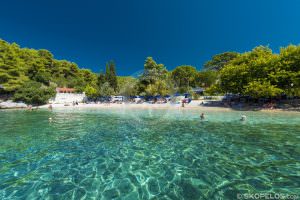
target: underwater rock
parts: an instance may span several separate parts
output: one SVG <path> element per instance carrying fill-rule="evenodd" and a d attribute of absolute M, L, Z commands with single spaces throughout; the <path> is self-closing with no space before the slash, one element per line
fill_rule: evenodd
<path fill-rule="evenodd" d="M 116 198 L 120 196 L 120 194 L 118 190 L 114 188 L 107 190 L 103 192 L 103 196 L 107 199 L 109 200 L 112 199 Z"/>
<path fill-rule="evenodd" d="M 120 181 L 116 184 L 118 189 L 123 197 L 124 195 L 125 197 L 125 195 L 130 193 L 134 189 L 132 184 L 131 183 L 128 179 L 124 179 Z"/>
<path fill-rule="evenodd" d="M 150 178 L 148 181 L 148 187 L 149 191 L 152 195 L 156 195 L 159 194 L 160 190 L 157 180 L 153 178 Z"/>

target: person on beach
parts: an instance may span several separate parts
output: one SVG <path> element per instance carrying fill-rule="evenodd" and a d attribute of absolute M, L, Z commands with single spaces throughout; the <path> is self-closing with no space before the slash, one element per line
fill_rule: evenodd
<path fill-rule="evenodd" d="M 206 119 L 205 118 L 204 113 L 201 113 L 200 118 L 202 120 Z"/>

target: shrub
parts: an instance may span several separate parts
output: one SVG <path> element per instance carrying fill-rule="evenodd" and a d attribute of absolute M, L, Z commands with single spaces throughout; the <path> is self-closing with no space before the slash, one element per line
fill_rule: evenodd
<path fill-rule="evenodd" d="M 17 90 L 13 97 L 14 101 L 22 101 L 26 103 L 26 104 L 41 105 L 47 103 L 50 98 L 56 95 L 54 87 L 48 87 L 40 83 L 32 81 L 27 81 L 29 82 L 25 82 L 23 86 Z"/>

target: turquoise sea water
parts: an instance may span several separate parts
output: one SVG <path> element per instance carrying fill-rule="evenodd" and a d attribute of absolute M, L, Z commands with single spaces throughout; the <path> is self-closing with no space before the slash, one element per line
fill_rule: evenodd
<path fill-rule="evenodd" d="M 60 109 L 51 111 L 44 110 L 36 111 L 0 111 L 0 199 L 126 199 L 130 200 L 139 199 L 204 199 L 209 200 L 218 199 L 233 200 L 240 194 L 269 193 L 294 194 L 300 194 L 300 113 L 286 113 L 240 112 L 236 111 L 224 112 L 206 111 L 206 121 L 200 122 L 199 117 L 201 111 L 185 110 L 133 110 L 121 109 L 85 110 L 75 109 L 64 110 Z M 241 114 L 247 114 L 247 122 L 239 121 Z"/>

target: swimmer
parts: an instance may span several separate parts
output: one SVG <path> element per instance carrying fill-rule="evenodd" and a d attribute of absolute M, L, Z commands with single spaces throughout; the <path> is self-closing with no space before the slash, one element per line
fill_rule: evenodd
<path fill-rule="evenodd" d="M 52 122 L 52 118 L 50 118 L 52 117 L 48 118 L 49 122 Z"/>
<path fill-rule="evenodd" d="M 48 107 L 49 110 L 52 110 L 53 108 L 52 104 L 51 103 Z"/>
<path fill-rule="evenodd" d="M 31 111 L 32 109 L 32 105 L 28 105 L 27 108 L 27 109 Z"/>
<path fill-rule="evenodd" d="M 247 118 L 246 115 L 242 115 L 240 119 L 240 121 L 246 121 Z"/>
<path fill-rule="evenodd" d="M 200 118 L 202 120 L 206 119 L 205 118 L 204 113 L 201 113 Z"/>

